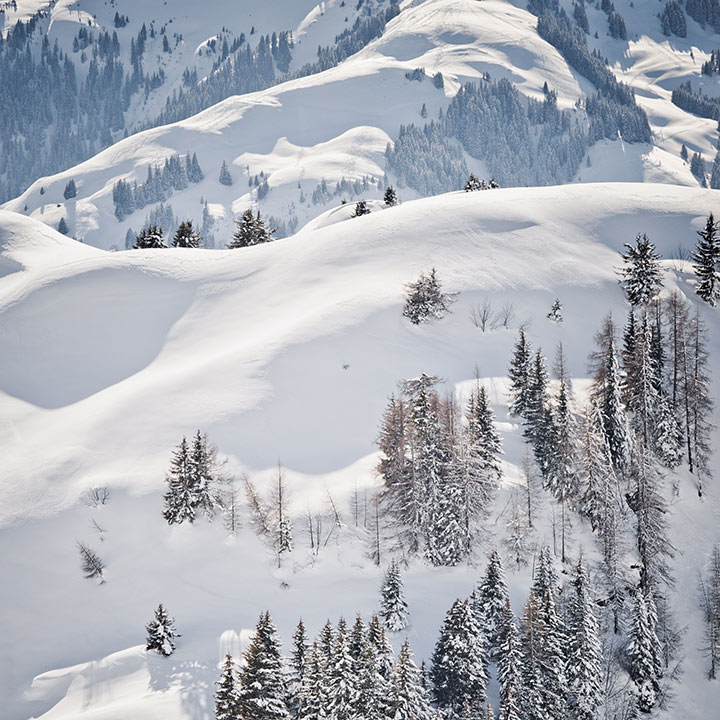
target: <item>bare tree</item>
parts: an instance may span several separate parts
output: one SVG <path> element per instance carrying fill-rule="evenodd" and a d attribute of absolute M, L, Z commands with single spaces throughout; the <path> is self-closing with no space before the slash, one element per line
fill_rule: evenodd
<path fill-rule="evenodd" d="M 251 521 L 257 534 L 262 537 L 270 536 L 272 532 L 272 526 L 270 518 L 270 510 L 260 496 L 254 485 L 247 476 L 244 480 L 246 495 L 251 514 Z"/>
<path fill-rule="evenodd" d="M 474 325 L 483 332 L 485 332 L 491 323 L 493 316 L 492 304 L 489 298 L 485 297 L 482 302 L 471 306 L 470 311 L 470 318 Z"/>
<path fill-rule="evenodd" d="M 505 329 L 509 329 L 512 322 L 515 316 L 515 308 L 514 304 L 508 301 L 504 303 L 499 312 L 497 317 L 499 321 Z"/>
<path fill-rule="evenodd" d="M 292 533 L 292 522 L 289 514 L 287 511 L 287 495 L 285 478 L 281 464 L 278 460 L 276 480 L 275 484 L 273 501 L 275 518 L 274 539 L 274 548 L 277 555 L 278 567 L 280 567 L 282 554 L 287 552 L 291 552 L 293 548 Z"/>
<path fill-rule="evenodd" d="M 111 494 L 110 489 L 106 486 L 102 486 L 98 487 L 94 487 L 87 490 L 82 494 L 81 499 L 85 504 L 91 507 L 97 507 L 101 505 L 105 505 L 108 501 Z"/>
<path fill-rule="evenodd" d="M 231 535 L 235 536 L 241 525 L 239 514 L 239 495 L 234 478 L 228 478 L 227 488 L 224 494 L 222 506 L 224 511 L 224 523 L 226 528 Z M 243 480 L 248 479 L 244 475 Z"/>

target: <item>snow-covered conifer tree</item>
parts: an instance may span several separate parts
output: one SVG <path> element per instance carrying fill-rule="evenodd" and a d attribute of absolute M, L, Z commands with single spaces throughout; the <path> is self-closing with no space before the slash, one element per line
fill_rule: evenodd
<path fill-rule="evenodd" d="M 440 281 L 437 277 L 436 269 L 432 268 L 429 274 L 422 273 L 417 281 L 407 284 L 406 289 L 408 293 L 403 311 L 403 316 L 408 318 L 413 324 L 419 324 L 427 322 L 433 319 L 440 319 L 450 312 L 450 306 L 453 300 L 452 295 L 443 292 Z"/>
<path fill-rule="evenodd" d="M 385 205 L 389 207 L 396 206 L 398 202 L 397 194 L 395 190 L 392 186 L 387 186 L 384 195 L 384 201 Z"/>
<path fill-rule="evenodd" d="M 357 707 L 358 695 L 357 679 L 353 670 L 353 662 L 345 635 L 341 632 L 338 632 L 333 650 L 333 655 L 328 678 L 328 697 L 327 716 L 329 720 L 349 720 L 355 717 L 354 709 Z"/>
<path fill-rule="evenodd" d="M 233 182 L 232 176 L 229 171 L 226 161 L 223 160 L 219 176 L 219 182 L 226 186 L 232 186 Z"/>
<path fill-rule="evenodd" d="M 202 242 L 202 237 L 193 229 L 192 221 L 189 220 L 181 222 L 173 238 L 172 247 L 193 248 L 199 248 Z"/>
<path fill-rule="evenodd" d="M 661 257 L 656 251 L 655 245 L 651 243 L 646 234 L 637 234 L 634 246 L 625 242 L 626 253 L 621 253 L 624 265 L 620 272 L 628 300 L 632 306 L 648 304 L 657 294 L 662 286 L 662 275 L 659 263 Z"/>
<path fill-rule="evenodd" d="M 359 200 L 356 204 L 354 209 L 350 217 L 357 217 L 365 215 L 370 214 L 371 211 L 367 204 L 367 200 Z"/>
<path fill-rule="evenodd" d="M 495 653 L 498 680 L 500 684 L 500 720 L 519 720 L 520 716 L 519 704 L 523 691 L 523 684 L 522 653 L 514 615 L 510 605 L 510 600 L 506 596 L 497 627 L 497 640 Z"/>
<path fill-rule="evenodd" d="M 474 598 L 473 609 L 487 639 L 491 657 L 496 658 L 498 650 L 498 633 L 509 595 L 501 559 L 497 550 L 493 550 L 490 554 L 484 577 L 473 594 Z"/>
<path fill-rule="evenodd" d="M 240 717 L 244 720 L 289 720 L 290 715 L 286 703 L 287 692 L 278 634 L 268 612 L 263 612 L 259 618 L 253 638 L 244 655 L 244 663 L 240 673 L 239 701 Z"/>
<path fill-rule="evenodd" d="M 322 720 L 327 717 L 328 693 L 328 684 L 321 651 L 316 641 L 310 648 L 303 677 L 300 693 L 298 715 L 299 720 Z"/>
<path fill-rule="evenodd" d="M 169 471 L 166 479 L 168 488 L 164 496 L 164 502 L 165 506 L 163 515 L 169 524 L 181 523 L 188 519 L 191 523 L 195 518 L 195 499 L 193 489 L 192 461 L 186 438 L 184 437 L 173 454 Z"/>
<path fill-rule="evenodd" d="M 409 644 L 407 639 L 401 647 L 397 663 L 394 667 L 391 678 L 390 703 L 391 717 L 395 720 L 430 720 L 433 716 L 427 692 L 423 686 L 420 672 L 414 662 Z"/>
<path fill-rule="evenodd" d="M 648 613 L 646 598 L 642 590 L 636 589 L 632 623 L 630 634 L 630 639 L 627 650 L 630 662 L 630 673 L 638 692 L 638 708 L 644 712 L 650 712 L 657 703 L 657 695 L 661 677 L 658 673 L 660 658 L 656 656 L 659 642 Z"/>
<path fill-rule="evenodd" d="M 400 632 L 408 627 L 408 612 L 403 590 L 401 574 L 397 561 L 393 558 L 386 572 L 384 581 L 381 591 L 381 600 L 380 617 L 387 628 L 392 632 Z"/>
<path fill-rule="evenodd" d="M 695 250 L 692 254 L 692 258 L 695 262 L 694 269 L 698 281 L 696 291 L 701 298 L 713 306 L 715 306 L 720 298 L 720 242 L 719 223 L 715 222 L 713 214 L 711 212 L 703 229 L 696 232 L 699 237 Z"/>
<path fill-rule="evenodd" d="M 238 697 L 236 686 L 236 678 L 234 662 L 231 655 L 227 654 L 223 663 L 222 673 L 220 679 L 217 684 L 217 689 L 215 695 L 215 716 L 216 720 L 237 720 L 239 716 Z"/>
<path fill-rule="evenodd" d="M 141 231 L 141 232 L 136 238 L 133 249 L 150 249 L 165 248 L 166 246 L 164 242 L 162 228 L 153 225 Z"/>
<path fill-rule="evenodd" d="M 602 683 L 603 673 L 601 648 L 598 633 L 598 624 L 593 612 L 593 606 L 589 593 L 589 579 L 581 560 L 579 559 L 573 584 L 575 592 L 570 602 L 567 660 L 567 681 L 573 717 L 579 720 L 596 720 L 598 708 L 602 701 Z"/>
<path fill-rule="evenodd" d="M 531 361 L 531 349 L 525 335 L 524 329 L 521 327 L 516 344 L 508 373 L 510 380 L 510 414 L 517 417 L 525 417 L 529 407 L 529 392 Z"/>
<path fill-rule="evenodd" d="M 486 700 L 485 692 L 487 681 L 486 650 L 483 636 L 469 602 L 457 599 L 447 614 L 443 624 L 433 653 L 431 674 L 434 697 L 439 707 L 448 712 L 461 713 L 465 703 L 479 712 Z"/>
<path fill-rule="evenodd" d="M 161 603 L 155 611 L 154 618 L 146 626 L 147 635 L 146 642 L 146 650 L 155 652 L 166 657 L 172 654 L 175 649 L 174 639 L 179 636 L 174 627 L 174 619 L 169 616 Z"/>

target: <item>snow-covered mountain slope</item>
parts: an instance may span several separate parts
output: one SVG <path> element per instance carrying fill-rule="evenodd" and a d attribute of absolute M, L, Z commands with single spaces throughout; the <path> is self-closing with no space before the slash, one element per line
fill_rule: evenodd
<path fill-rule="evenodd" d="M 524 8 L 525 3 L 502 0 L 428 0 L 402 3 L 400 15 L 389 22 L 381 37 L 334 68 L 256 93 L 231 98 L 187 120 L 131 136 L 76 167 L 48 178 L 41 178 L 6 208 L 26 213 L 55 227 L 64 217 L 73 236 L 101 248 L 124 248 L 127 229 L 137 232 L 148 219 L 152 204 L 119 221 L 113 216 L 112 187 L 117 180 L 144 182 L 149 164 L 161 163 L 173 153 L 196 152 L 206 180 L 172 195 L 169 202 L 176 217 L 201 223 L 205 201 L 216 245 L 223 247 L 231 235 L 233 219 L 249 205 L 257 205 L 265 215 L 294 226 L 301 226 L 337 199 L 323 197 L 316 206 L 312 193 L 324 179 L 332 189 L 342 180 L 372 183 L 359 193 L 378 198 L 386 170 L 384 147 L 396 139 L 401 124 L 426 122 L 419 114 L 425 104 L 428 120 L 437 117 L 463 82 L 477 79 L 487 71 L 493 79 L 507 78 L 529 97 L 542 98 L 544 82 L 558 93 L 558 106 L 571 109 L 578 99 L 595 91 L 591 83 L 568 65 L 557 49 L 540 38 L 536 30 L 537 18 Z M 664 37 L 653 4 L 617 2 L 617 9 L 625 15 L 630 34 L 628 42 L 607 36 L 607 15 L 588 6 L 589 27 L 588 46 L 608 57 L 614 73 L 636 91 L 638 103 L 647 111 L 653 133 L 653 146 L 604 140 L 591 149 L 575 178 L 580 181 L 622 180 L 664 182 L 694 186 L 699 182 L 679 155 L 682 144 L 710 159 L 714 154 L 716 122 L 687 114 L 670 103 L 670 91 L 686 79 L 700 79 L 700 66 L 720 39 L 690 19 L 687 39 Z M 296 8 L 284 24 L 295 28 L 299 40 L 306 32 L 305 47 L 318 41 L 308 33 L 317 26 L 323 41 L 331 42 L 337 3 L 329 2 L 303 16 Z M 442 72 L 446 87 L 438 90 L 428 79 L 415 83 L 405 75 L 420 67 L 430 76 Z M 219 183 L 220 165 L 227 161 L 235 183 L 230 188 Z M 263 172 L 270 192 L 261 200 L 252 181 Z M 72 177 L 78 186 L 78 197 L 65 202 L 63 188 Z M 483 160 L 465 156 L 469 169 L 485 175 Z M 705 77 L 705 90 L 711 92 L 718 80 Z M 403 196 L 413 198 L 416 192 L 406 189 Z M 338 197 L 353 198 L 353 190 Z"/>
<path fill-rule="evenodd" d="M 384 403 L 398 381 L 426 371 L 443 377 L 446 387 L 464 395 L 476 374 L 487 384 L 505 448 L 504 484 L 487 542 L 488 549 L 501 538 L 509 494 L 521 476 L 523 445 L 519 425 L 507 416 L 506 371 L 518 327 L 524 325 L 534 345 L 548 352 L 561 340 L 580 405 L 593 334 L 608 311 L 622 319 L 627 309 L 617 279 L 618 251 L 639 232 L 647 232 L 663 254 L 665 293 L 677 289 L 697 304 L 688 264 L 672 258 L 694 244 L 694 234 L 720 199 L 720 192 L 660 184 L 591 184 L 442 195 L 349 219 L 349 207 L 337 208 L 297 235 L 267 245 L 232 251 L 170 250 L 105 253 L 67 240 L 35 220 L 0 212 L 0 246 L 4 276 L 0 280 L 0 435 L 3 451 L 0 573 L 4 579 L 0 692 L 7 718 L 150 718 L 162 714 L 197 720 L 210 716 L 217 661 L 228 650 L 236 654 L 259 612 L 268 607 L 286 639 L 300 614 L 314 635 L 325 618 L 375 609 L 380 572 L 365 555 L 366 546 L 347 509 L 356 491 L 367 499 L 377 484 L 375 438 Z M 277 459 L 285 466 L 297 536 L 295 551 L 279 570 L 248 524 L 232 542 L 219 522 L 168 527 L 161 516 L 164 476 L 173 446 L 198 428 L 208 433 L 236 478 L 245 470 L 262 488 L 271 481 Z M 692 588 L 717 532 L 720 506 L 714 484 L 700 502 L 689 477 L 681 473 L 672 510 L 678 592 L 672 594 L 677 614 L 687 626 L 685 673 L 676 700 L 688 718 L 707 716 L 719 699 L 717 685 L 705 681 L 701 615 Z M 431 569 L 418 560 L 408 571 L 405 584 L 413 618 L 410 638 L 419 658 L 428 658 L 442 617 L 454 598 L 469 593 L 478 571 L 472 568 Z M 449 317 L 413 327 L 401 314 L 405 284 L 434 265 L 446 290 L 459 293 Z M 318 557 L 311 557 L 301 529 L 306 508 L 323 506 L 330 491 L 348 526 Z M 174 613 L 182 636 L 178 652 L 166 661 L 141 650 L 144 623 L 160 600 Z M 470 308 L 488 297 L 495 308 L 513 305 L 509 326 L 482 333 L 470 320 Z M 99 586 L 81 576 L 75 541 L 90 542 L 106 563 L 106 583 Z M 79 499 L 84 491 L 97 485 L 111 488 L 108 504 L 92 507 Z M 519 612 L 527 592 L 527 573 L 510 574 L 513 604 Z M 701 307 L 711 331 L 713 358 L 720 351 L 718 310 Z M 573 542 L 573 553 L 594 554 L 592 536 L 581 525 Z M 556 296 L 564 304 L 564 323 L 553 323 L 545 317 Z M 550 520 L 538 524 L 536 543 L 550 542 Z"/>

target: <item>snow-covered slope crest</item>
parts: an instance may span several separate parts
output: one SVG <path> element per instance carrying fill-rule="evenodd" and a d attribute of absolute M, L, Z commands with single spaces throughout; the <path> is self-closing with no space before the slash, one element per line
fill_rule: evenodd
<path fill-rule="evenodd" d="M 420 4 L 404 3 L 402 13 L 388 23 L 384 35 L 337 67 L 251 94 L 229 98 L 187 120 L 147 131 L 124 139 L 80 165 L 51 177 L 38 179 L 24 194 L 6 205 L 7 209 L 27 213 L 56 227 L 64 217 L 73 236 L 100 248 L 124 248 L 126 229 L 139 231 L 152 207 L 144 207 L 118 222 L 113 214 L 112 187 L 117 180 L 144 182 L 148 164 L 163 163 L 172 153 L 196 152 L 206 180 L 173 194 L 169 201 L 177 215 L 189 215 L 200 225 L 202 211 L 201 198 L 210 202 L 218 245 L 223 246 L 232 231 L 232 218 L 258 202 L 258 193 L 248 182 L 261 172 L 268 176 L 269 194 L 259 203 L 264 214 L 286 220 L 296 218 L 302 225 L 325 208 L 311 201 L 313 191 L 324 178 L 330 183 L 361 180 L 382 181 L 385 171 L 384 149 L 397 135 L 400 124 L 426 122 L 419 114 L 424 104 L 430 119 L 445 107 L 461 83 L 491 72 L 493 79 L 508 78 L 528 95 L 541 98 L 545 80 L 558 91 L 558 103 L 571 108 L 579 97 L 593 88 L 569 68 L 557 50 L 536 35 L 535 16 L 502 0 L 426 0 Z M 429 76 L 441 71 L 445 79 L 445 89 L 435 88 L 428 77 L 417 83 L 405 75 L 422 66 Z M 234 181 L 232 188 L 219 184 L 220 167 L 226 161 Z M 65 202 L 62 191 L 72 177 L 78 189 L 78 197 Z M 481 162 L 471 161 L 473 168 L 481 172 Z"/>
<path fill-rule="evenodd" d="M 300 530 L 307 507 L 321 506 L 329 488 L 339 507 L 348 508 L 353 494 L 376 486 L 374 440 L 382 410 L 397 381 L 426 371 L 445 378 L 447 388 L 463 392 L 477 373 L 489 390 L 506 454 L 503 467 L 508 487 L 519 479 L 523 445 L 517 423 L 507 416 L 504 376 L 519 325 L 547 355 L 562 340 L 570 374 L 581 388 L 593 334 L 608 311 L 621 318 L 627 310 L 617 280 L 618 250 L 638 232 L 647 232 L 666 258 L 694 243 L 694 232 L 720 203 L 719 192 L 650 184 L 595 184 L 448 194 L 337 221 L 347 206 L 293 237 L 237 251 L 169 250 L 106 253 L 70 243 L 23 217 L 0 213 L 2 254 L 20 266 L 0 281 L 0 442 L 4 450 L 0 486 L 0 574 L 4 584 L 0 630 L 0 693 L 8 720 L 41 716 L 49 720 L 151 718 L 161 714 L 191 720 L 210 716 L 217 659 L 236 642 L 224 631 L 252 627 L 259 612 L 268 607 L 287 639 L 300 612 L 313 635 L 326 619 L 375 609 L 380 572 L 364 555 L 363 541 L 353 536 L 313 559 Z M 262 489 L 271 481 L 278 457 L 283 461 L 298 531 L 293 559 L 278 570 L 248 523 L 233 543 L 219 522 L 168 527 L 159 515 L 171 448 L 198 427 L 207 432 L 236 477 L 247 470 Z M 419 658 L 428 658 L 443 614 L 456 597 L 467 595 L 478 572 L 471 567 L 428 569 L 418 561 L 407 573 L 406 587 L 414 618 L 410 636 Z M 445 289 L 458 293 L 451 316 L 425 326 L 412 326 L 401 316 L 405 283 L 434 266 Z M 700 512 L 688 479 L 672 515 L 679 518 L 675 542 L 680 549 L 710 546 L 717 528 L 717 492 L 709 487 Z M 138 645 L 153 608 L 162 600 L 176 617 L 182 637 L 177 654 L 167 660 L 147 655 Z M 694 631 L 685 647 L 699 685 L 682 685 L 682 700 L 712 701 L 718 690 L 704 681 L 697 602 L 690 596 L 679 600 L 681 618 L 692 617 Z M 81 576 L 75 540 L 91 542 L 107 564 L 106 583 L 100 587 Z M 470 320 L 470 308 L 488 298 L 495 308 L 513 307 L 508 326 L 482 332 Z M 664 262 L 666 291 L 677 289 L 696 301 L 686 263 L 669 259 Z M 691 584 L 704 558 L 689 554 L 677 559 L 681 582 Z M 92 486 L 110 487 L 108 504 L 93 507 L 78 500 Z M 513 607 L 520 609 L 527 590 L 527 576 L 512 576 Z M 553 323 L 545 317 L 556 297 L 564 305 L 564 323 Z M 720 328 L 716 310 L 706 313 L 717 357 Z M 46 252 L 54 256 L 46 268 L 33 260 Z M 550 542 L 548 524 L 538 542 Z"/>
<path fill-rule="evenodd" d="M 200 425 L 220 435 L 224 450 L 254 467 L 268 467 L 280 453 L 293 468 L 309 472 L 334 470 L 372 451 L 373 425 L 384 396 L 400 378 L 431 367 L 436 350 L 448 362 L 432 336 L 470 332 L 466 306 L 482 292 L 512 295 L 518 314 L 537 316 L 537 301 L 565 292 L 586 294 L 616 285 L 616 252 L 638 232 L 647 232 L 666 255 L 693 241 L 694 230 L 717 201 L 717 192 L 660 185 L 617 184 L 457 193 L 408 203 L 311 230 L 268 245 L 237 251 L 170 250 L 104 253 L 61 238 L 38 223 L 7 212 L 1 215 L 5 262 L 30 264 L 54 242 L 52 264 L 12 273 L 12 287 L 0 295 L 0 328 L 6 341 L 0 369 L 5 439 L 11 444 L 4 463 L 11 477 L 21 473 L 25 481 L 0 486 L 4 524 L 21 514 L 45 514 L 73 503 L 79 490 L 100 480 L 144 491 L 157 487 L 168 451 L 180 434 Z M 309 381 L 318 370 L 316 357 L 322 357 L 331 382 L 354 403 L 362 386 L 362 419 L 320 453 L 298 440 L 293 420 L 279 409 L 296 362 Z M 399 313 L 404 284 L 435 264 L 448 289 L 462 293 L 453 319 L 432 329 L 407 327 Z M 327 397 L 327 414 L 317 413 L 318 433 L 339 410 L 337 397 Z M 447 377 L 460 379 L 472 360 L 460 352 Z M 503 375 L 506 357 L 486 361 L 488 375 Z M 109 439 L 135 452 L 119 457 L 105 443 Z M 349 372 L 341 366 L 359 352 L 363 360 Z M 407 352 L 419 342 L 426 352 Z"/>

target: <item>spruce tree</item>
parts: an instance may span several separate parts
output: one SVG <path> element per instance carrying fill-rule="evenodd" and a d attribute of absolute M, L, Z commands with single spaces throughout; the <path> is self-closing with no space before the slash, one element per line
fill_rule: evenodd
<path fill-rule="evenodd" d="M 567 675 L 568 687 L 573 716 L 577 720 L 596 720 L 598 708 L 602 701 L 602 679 L 603 673 L 601 647 L 598 635 L 598 624 L 593 612 L 593 606 L 589 594 L 589 579 L 581 560 L 579 559 L 573 584 L 575 592 L 570 602 L 568 648 L 567 657 Z"/>
<path fill-rule="evenodd" d="M 531 348 L 521 327 L 516 344 L 508 373 L 510 381 L 510 414 L 517 417 L 525 417 L 529 407 L 529 392 L 531 361 Z"/>
<path fill-rule="evenodd" d="M 384 196 L 384 204 L 389 207 L 398 205 L 398 201 L 397 194 L 395 190 L 392 186 L 388 186 L 385 191 Z"/>
<path fill-rule="evenodd" d="M 162 228 L 152 225 L 142 231 L 136 238 L 133 249 L 156 249 L 168 247 L 164 244 Z"/>
<path fill-rule="evenodd" d="M 514 615 L 511 608 L 509 598 L 506 598 L 499 619 L 497 627 L 497 643 L 495 655 L 497 666 L 497 675 L 500 686 L 500 720 L 518 720 L 521 716 L 518 704 L 523 692 L 523 681 L 522 656 L 520 643 Z"/>
<path fill-rule="evenodd" d="M 496 549 L 490 555 L 484 577 L 474 592 L 475 600 L 473 607 L 477 619 L 489 643 L 491 656 L 494 660 L 498 653 L 499 635 L 500 627 L 508 600 L 509 594 L 501 559 Z"/>
<path fill-rule="evenodd" d="M 67 182 L 67 183 L 64 189 L 63 196 L 66 200 L 74 198 L 77 196 L 77 192 L 76 185 L 73 178 Z"/>
<path fill-rule="evenodd" d="M 240 672 L 239 707 L 241 720 L 289 720 L 289 713 L 286 702 L 286 689 L 280 645 L 276 629 L 267 611 L 259 618 L 253 638 L 244 655 L 244 664 Z"/>
<path fill-rule="evenodd" d="M 298 720 L 322 720 L 327 717 L 328 690 L 322 654 L 316 641 L 310 648 L 302 681 L 299 699 Z"/>
<path fill-rule="evenodd" d="M 395 720 L 430 720 L 433 716 L 426 689 L 423 687 L 421 674 L 412 658 L 412 653 L 407 639 L 401 647 L 397 663 L 393 668 L 390 693 L 390 716 Z"/>
<path fill-rule="evenodd" d="M 543 599 L 548 591 L 555 598 L 558 588 L 558 577 L 554 565 L 551 550 L 546 546 L 541 548 L 537 558 L 533 576 L 532 592 L 536 595 L 539 602 Z"/>
<path fill-rule="evenodd" d="M 360 659 L 363 651 L 368 642 L 368 629 L 360 614 L 358 614 L 350 632 L 348 644 L 350 653 L 353 660 L 353 666 L 356 673 L 358 672 L 360 664 Z"/>
<path fill-rule="evenodd" d="M 638 692 L 638 708 L 644 712 L 650 712 L 656 704 L 660 677 L 657 670 L 659 662 L 656 649 L 659 643 L 649 616 L 645 596 L 639 588 L 635 594 L 635 598 L 630 639 L 627 650 L 630 662 L 630 673 Z"/>
<path fill-rule="evenodd" d="M 381 592 L 381 600 L 380 617 L 387 628 L 392 632 L 400 632 L 408 627 L 408 612 L 403 590 L 401 574 L 397 561 L 393 558 L 387 570 Z"/>
<path fill-rule="evenodd" d="M 233 240 L 226 246 L 230 249 L 236 249 L 255 245 L 271 241 L 276 229 L 269 230 L 260 215 L 259 210 L 255 215 L 251 209 L 247 209 L 240 218 L 236 221 L 237 229 L 233 236 Z"/>
<path fill-rule="evenodd" d="M 567 684 L 565 672 L 566 638 L 565 628 L 557 613 L 553 592 L 548 588 L 541 602 L 539 616 L 540 653 L 539 658 L 540 694 L 543 705 L 550 717 L 559 718 L 563 716 L 567 700 Z"/>
<path fill-rule="evenodd" d="M 189 248 L 196 248 L 200 247 L 202 240 L 201 236 L 193 229 L 192 222 L 191 220 L 181 222 L 173 238 L 172 245 L 174 247 Z"/>
<path fill-rule="evenodd" d="M 494 422 L 494 415 L 489 403 L 485 386 L 478 383 L 471 393 L 466 410 L 467 435 L 471 457 L 475 465 L 475 470 L 486 474 L 494 490 L 494 480 L 499 480 L 501 476 L 500 463 L 499 457 L 502 453 L 501 441 Z"/>
<path fill-rule="evenodd" d="M 213 516 L 217 502 L 212 492 L 213 485 L 216 481 L 215 473 L 216 465 L 216 449 L 208 444 L 207 437 L 198 430 L 193 438 L 193 442 L 190 456 L 191 470 L 191 487 L 192 503 L 196 514 L 202 511 L 208 518 Z"/>
<path fill-rule="evenodd" d="M 351 215 L 352 218 L 357 217 L 369 214 L 371 212 L 366 200 L 359 200 L 356 204 L 354 210 Z"/>
<path fill-rule="evenodd" d="M 63 216 L 59 222 L 57 228 L 58 232 L 64 235 L 69 235 L 69 228 L 67 224 L 66 220 Z"/>
<path fill-rule="evenodd" d="M 434 698 L 442 711 L 460 713 L 466 703 L 478 712 L 486 700 L 487 669 L 484 639 L 468 601 L 456 600 L 446 616 L 433 653 L 431 674 Z"/>
<path fill-rule="evenodd" d="M 537 436 L 541 440 L 543 436 L 542 430 L 546 430 L 544 423 L 548 410 L 548 395 L 547 391 L 548 377 L 545 359 L 540 349 L 538 349 L 529 370 L 527 405 L 524 417 L 525 421 L 524 436 L 533 442 Z"/>
<path fill-rule="evenodd" d="M 632 413 L 632 426 L 646 446 L 650 446 L 654 433 L 655 419 L 658 400 L 658 394 L 657 390 L 658 382 L 651 356 L 652 333 L 648 320 L 647 313 L 643 312 L 641 324 L 637 329 L 634 347 L 634 357 L 625 381 L 627 389 L 627 409 Z"/>
<path fill-rule="evenodd" d="M 236 686 L 235 669 L 233 659 L 231 655 L 227 654 L 223 663 L 223 670 L 219 681 L 215 695 L 215 716 L 216 720 L 235 720 L 239 717 L 238 698 Z"/>
<path fill-rule="evenodd" d="M 651 243 L 646 234 L 638 234 L 635 241 L 635 245 L 624 243 L 627 252 L 620 254 L 625 264 L 620 272 L 628 301 L 633 306 L 646 305 L 657 295 L 662 285 L 662 275 L 659 263 L 661 257 L 656 251 L 655 245 Z"/>
<path fill-rule="evenodd" d="M 440 319 L 448 313 L 453 300 L 452 295 L 443 292 L 441 284 L 437 276 L 436 269 L 432 268 L 429 274 L 422 273 L 416 282 L 406 284 L 407 295 L 403 312 L 403 316 L 408 318 L 413 324 L 419 324 L 427 322 L 433 319 Z"/>
<path fill-rule="evenodd" d="M 694 269 L 698 281 L 696 289 L 696 293 L 704 300 L 714 307 L 720 298 L 720 248 L 719 223 L 715 222 L 711 212 L 703 229 L 697 232 L 699 237 L 695 250 L 692 254 L 692 258 L 695 262 Z"/>
<path fill-rule="evenodd" d="M 354 717 L 361 718 L 365 720 L 383 720 L 391 718 L 390 709 L 390 683 L 382 674 L 376 646 L 368 643 L 361 653 L 359 671 L 353 671 L 357 679 L 357 690 L 354 704 L 352 709 Z"/>
<path fill-rule="evenodd" d="M 521 623 L 522 671 L 522 692 L 518 700 L 521 712 L 521 717 L 534 718 L 545 718 L 549 717 L 544 704 L 541 683 L 542 631 L 540 617 L 540 600 L 534 591 L 530 593 L 526 603 Z"/>
<path fill-rule="evenodd" d="M 605 362 L 604 385 L 601 390 L 601 407 L 605 432 L 612 462 L 616 471 L 622 473 L 628 462 L 631 445 L 631 439 L 627 420 L 621 398 L 621 379 L 614 347 L 614 342 L 611 338 L 607 352 Z"/>
<path fill-rule="evenodd" d="M 181 523 L 187 520 L 191 522 L 195 519 L 195 501 L 192 470 L 192 461 L 186 438 L 184 437 L 173 454 L 169 471 L 166 479 L 168 488 L 164 496 L 164 508 L 163 515 L 169 524 Z"/>
<path fill-rule="evenodd" d="M 161 603 L 156 610 L 153 619 L 146 626 L 147 635 L 146 642 L 146 650 L 150 651 L 154 651 L 161 655 L 166 657 L 171 655 L 175 649 L 174 639 L 180 636 L 174 628 L 174 619 L 169 616 Z"/>
<path fill-rule="evenodd" d="M 226 162 L 223 160 L 219 176 L 219 182 L 226 186 L 232 186 L 233 182 L 233 179 L 230 173 Z"/>
<path fill-rule="evenodd" d="M 358 696 L 357 679 L 353 671 L 353 664 L 345 635 L 339 631 L 333 651 L 333 657 L 329 672 L 327 716 L 329 720 L 349 720 L 355 717 L 354 708 L 357 708 Z"/>

